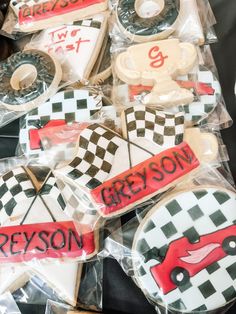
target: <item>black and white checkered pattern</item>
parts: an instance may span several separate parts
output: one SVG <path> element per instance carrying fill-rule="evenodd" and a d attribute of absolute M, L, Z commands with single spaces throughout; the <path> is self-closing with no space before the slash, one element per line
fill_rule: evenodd
<path fill-rule="evenodd" d="M 86 197 L 86 194 L 81 191 L 74 186 L 69 184 L 65 184 L 62 180 L 58 179 L 57 180 L 57 185 L 59 188 L 66 202 L 67 206 L 65 211 L 69 217 L 73 217 L 72 218 L 77 220 L 78 221 L 82 224 L 88 224 L 92 226 L 96 226 L 95 225 L 98 221 L 100 217 L 97 210 L 94 206 L 90 199 L 91 198 Z"/>
<path fill-rule="evenodd" d="M 152 252 L 158 249 L 158 254 L 164 258 L 168 249 L 168 245 L 172 242 L 183 237 L 187 237 L 191 243 L 199 240 L 201 236 L 206 235 L 236 224 L 236 193 L 215 187 L 199 187 L 192 190 L 180 193 L 167 200 L 162 202 L 161 206 L 157 204 L 148 214 L 137 231 L 133 251 L 134 256 L 133 263 L 135 270 L 135 275 L 139 285 L 148 295 L 155 302 L 161 304 L 178 311 L 185 312 L 191 311 L 199 309 L 206 310 L 213 310 L 225 305 L 229 301 L 236 297 L 236 261 L 235 256 L 227 256 L 204 269 L 194 276 L 190 278 L 190 282 L 184 286 L 179 287 L 164 296 L 151 275 L 150 268 L 161 263 L 151 257 L 146 263 L 144 258 L 148 253 L 155 258 Z"/>
<path fill-rule="evenodd" d="M 0 177 L 0 220 L 1 224 L 11 216 L 14 215 L 14 210 L 17 205 L 27 199 L 33 199 L 36 193 L 35 189 L 31 181 L 25 171 L 22 167 L 18 167 Z"/>
<path fill-rule="evenodd" d="M 139 137 L 144 137 L 149 140 L 157 144 L 166 148 L 172 147 L 179 144 L 183 141 L 184 127 L 184 116 L 182 113 L 172 114 L 161 112 L 154 109 L 149 108 L 142 105 L 138 105 L 129 108 L 124 111 L 124 114 L 127 131 L 127 138 L 131 141 Z"/>
<path fill-rule="evenodd" d="M 100 125 L 95 123 L 90 125 L 85 129 L 81 132 L 79 140 L 77 156 L 74 159 L 70 164 L 56 171 L 59 176 L 63 174 L 65 181 L 67 176 L 76 183 L 87 188 L 92 189 L 98 186 L 103 183 L 108 176 L 110 172 L 112 167 L 112 163 L 117 150 L 120 145 L 125 142 L 118 134 Z"/>
<path fill-rule="evenodd" d="M 186 81 L 190 81 L 204 83 L 213 88 L 215 91 L 213 95 L 195 95 L 195 100 L 191 104 L 183 106 L 178 106 L 178 110 L 185 113 L 185 119 L 188 121 L 192 121 L 193 124 L 199 124 L 202 120 L 206 118 L 213 112 L 217 105 L 220 101 L 222 97 L 221 88 L 220 83 L 210 70 L 203 66 L 200 66 L 197 73 L 188 73 L 188 75 L 177 77 L 178 80 Z"/>
<path fill-rule="evenodd" d="M 25 155 L 29 155 L 33 157 L 38 157 L 42 150 L 43 149 L 32 150 L 30 147 L 29 130 L 38 128 L 35 126 L 41 127 L 45 126 L 49 121 L 56 120 L 65 120 L 67 124 L 74 122 L 88 122 L 92 120 L 92 116 L 98 112 L 102 107 L 102 96 L 98 94 L 92 94 L 89 90 L 83 89 L 78 90 L 68 90 L 59 92 L 55 95 L 52 98 L 42 105 L 29 112 L 21 121 L 19 140 L 20 146 L 22 151 Z"/>

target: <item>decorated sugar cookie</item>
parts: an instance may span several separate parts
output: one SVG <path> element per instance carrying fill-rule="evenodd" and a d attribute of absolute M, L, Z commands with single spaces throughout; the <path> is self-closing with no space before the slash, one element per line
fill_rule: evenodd
<path fill-rule="evenodd" d="M 136 232 L 132 249 L 134 275 L 137 283 L 142 290 L 154 303 L 162 305 L 173 311 L 184 313 L 194 311 L 212 311 L 224 306 L 236 297 L 235 257 L 236 251 L 236 228 L 235 224 L 236 218 L 235 208 L 236 204 L 236 193 L 220 187 L 208 186 L 202 186 L 170 195 L 152 208 L 144 218 Z"/>
<path fill-rule="evenodd" d="M 42 105 L 27 114 L 21 121 L 21 125 L 19 137 L 19 141 L 22 151 L 27 155 L 38 157 L 43 151 L 41 141 L 42 137 L 40 133 L 46 128 L 54 130 L 53 127 L 62 126 L 76 122 L 90 121 L 93 115 L 97 113 L 102 107 L 102 96 L 95 94 L 85 89 L 76 89 L 72 90 L 67 90 L 59 92 Z M 62 137 L 58 139 L 49 137 L 50 141 L 63 142 L 72 140 L 70 132 L 69 138 Z"/>
<path fill-rule="evenodd" d="M 13 292 L 23 286 L 33 276 L 37 275 L 53 289 L 66 301 L 75 306 L 77 297 L 81 271 L 81 267 L 76 258 L 72 259 L 70 263 L 64 263 L 65 259 L 77 255 L 78 259 L 82 259 L 86 258 L 86 250 L 91 257 L 95 253 L 94 236 L 92 231 L 86 230 L 73 223 L 72 216 L 76 208 L 72 209 L 65 203 L 61 193 L 57 187 L 56 180 L 51 174 L 41 188 L 37 191 L 37 181 L 30 171 L 20 167 L 14 169 L 3 175 L 0 179 L 1 205 L 0 220 L 1 241 L 0 266 L 0 292 L 10 291 Z M 88 252 L 86 248 L 90 247 Z M 52 261 L 56 259 L 56 263 Z"/>
<path fill-rule="evenodd" d="M 208 143 L 209 150 L 214 152 L 211 158 L 215 158 L 215 144 L 218 149 L 215 139 L 199 132 L 197 139 L 193 143 L 194 150 L 190 149 L 191 141 L 183 143 L 184 120 L 182 114 L 168 114 L 145 108 L 144 106 L 126 109 L 122 116 L 124 137 L 99 124 L 91 124 L 81 132 L 78 143 L 76 156 L 68 165 L 55 170 L 55 175 L 65 181 L 75 185 L 88 196 L 102 216 L 111 217 L 119 215 L 131 209 L 137 204 L 141 203 L 164 190 L 198 167 L 205 157 L 203 153 L 199 148 L 199 143 L 203 140 Z M 192 136 L 187 136 L 188 141 Z"/>
<path fill-rule="evenodd" d="M 200 123 L 202 120 L 207 118 L 214 110 L 221 99 L 221 90 L 220 83 L 210 70 L 203 66 L 199 66 L 198 72 L 191 72 L 187 75 L 178 77 L 177 81 L 179 85 L 192 91 L 194 95 L 194 99 L 192 103 L 184 105 L 169 107 L 168 110 L 174 113 L 181 112 L 185 112 L 185 121 L 189 124 L 194 125 Z M 127 89 L 122 88 L 121 92 L 129 94 L 129 102 L 142 101 L 142 97 L 150 92 L 152 88 L 151 86 L 134 85 L 130 85 Z"/>
<path fill-rule="evenodd" d="M 86 19 L 69 24 L 66 24 L 51 28 L 46 29 L 35 35 L 28 47 L 36 47 L 50 54 L 56 55 L 62 67 L 63 73 L 62 80 L 66 82 L 68 81 L 73 82 L 79 80 L 88 79 L 99 53 L 101 49 L 107 26 L 107 19 L 106 14 L 100 14 L 92 17 L 93 18 Z"/>
<path fill-rule="evenodd" d="M 63 22 L 68 23 L 82 19 L 88 16 L 94 15 L 102 11 L 105 11 L 107 7 L 107 0 L 86 0 L 81 2 L 80 0 L 59 0 L 55 1 L 41 0 L 11 0 L 10 4 L 17 16 L 18 20 L 19 27 L 22 32 L 31 32 L 59 25 Z"/>
<path fill-rule="evenodd" d="M 16 111 L 27 111 L 32 109 L 44 102 L 49 98 L 56 93 L 62 77 L 62 72 L 61 67 L 57 60 L 52 57 L 48 54 L 40 50 L 31 49 L 11 55 L 9 58 L 0 64 L 0 105 L 9 110 Z"/>
<path fill-rule="evenodd" d="M 143 102 L 145 104 L 159 105 L 164 107 L 182 104 L 190 104 L 193 100 L 193 96 L 192 92 L 179 86 L 173 79 L 180 75 L 185 75 L 192 70 L 197 60 L 197 55 L 196 48 L 191 43 L 180 43 L 178 39 L 169 39 L 167 40 L 150 42 L 148 43 L 131 46 L 126 51 L 119 54 L 116 59 L 115 64 L 115 71 L 119 79 L 130 85 L 143 85 L 152 86 L 151 92 L 144 97 Z"/>
<path fill-rule="evenodd" d="M 169 1 L 165 0 L 156 0 L 147 2 L 143 0 L 133 0 L 131 1 L 119 0 L 116 11 L 116 16 L 118 23 L 119 27 L 124 33 L 127 37 L 136 42 L 144 42 L 166 38 L 175 31 L 176 25 L 180 12 L 180 0 Z"/>
<path fill-rule="evenodd" d="M 0 180 L 1 200 L 2 209 L 0 214 L 1 232 L 5 240 L 2 244 L 1 249 L 0 263 L 13 263 L 28 262 L 35 258 L 39 260 L 51 259 L 64 259 L 71 258 L 79 260 L 89 258 L 96 254 L 97 245 L 95 239 L 95 235 L 90 226 L 78 224 L 73 221 L 72 217 L 77 208 L 72 209 L 66 205 L 60 190 L 58 189 L 55 176 L 49 175 L 41 187 L 37 189 L 38 182 L 29 170 L 19 167 L 3 175 Z M 13 233 L 17 239 L 12 242 Z M 28 241 L 30 235 L 32 239 Z M 14 234 L 17 230 L 17 235 Z"/>

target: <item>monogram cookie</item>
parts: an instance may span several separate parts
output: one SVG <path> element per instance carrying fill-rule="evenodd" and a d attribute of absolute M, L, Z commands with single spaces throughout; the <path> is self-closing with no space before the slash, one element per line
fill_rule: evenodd
<path fill-rule="evenodd" d="M 236 193 L 217 186 L 200 186 L 170 195 L 157 204 L 149 211 L 140 224 L 136 232 L 132 249 L 134 275 L 136 282 L 146 295 L 154 302 L 178 313 L 205 311 L 212 311 L 224 306 L 236 297 L 235 257 L 236 237 L 235 215 Z"/>
<path fill-rule="evenodd" d="M 171 106 L 179 104 L 190 104 L 193 100 L 193 94 L 188 90 L 179 86 L 173 79 L 180 75 L 186 75 L 194 66 L 197 60 L 197 54 L 196 49 L 191 43 L 180 43 L 178 39 L 167 39 L 169 40 L 157 41 L 131 46 L 126 51 L 119 54 L 116 59 L 115 64 L 115 71 L 119 79 L 128 84 L 153 86 L 151 92 L 144 97 L 143 102 L 144 104 L 164 106 Z"/>

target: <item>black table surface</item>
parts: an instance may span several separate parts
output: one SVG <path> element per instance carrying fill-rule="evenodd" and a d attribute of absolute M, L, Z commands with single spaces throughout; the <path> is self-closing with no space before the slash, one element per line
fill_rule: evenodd
<path fill-rule="evenodd" d="M 234 91 L 236 76 L 236 0 L 210 0 L 214 12 L 218 22 L 215 28 L 219 41 L 218 43 L 212 45 L 212 49 L 219 74 L 224 96 L 228 110 L 233 120 L 236 121 L 236 103 Z M 140 290 L 131 279 L 126 276 L 116 261 L 109 259 L 104 260 L 103 303 L 105 313 L 154 314 L 154 309 L 149 304 Z M 231 128 L 223 130 L 222 134 L 224 141 L 227 146 L 230 159 L 230 167 L 235 180 L 236 178 L 236 123 Z M 0 158 L 14 155 L 17 139 L 0 138 Z M 44 306 L 20 305 L 23 314 L 39 314 L 44 313 Z M 18 121 L 16 121 L 0 130 L 0 135 L 18 135 Z M 236 314 L 236 305 L 227 313 L 232 314 Z"/>

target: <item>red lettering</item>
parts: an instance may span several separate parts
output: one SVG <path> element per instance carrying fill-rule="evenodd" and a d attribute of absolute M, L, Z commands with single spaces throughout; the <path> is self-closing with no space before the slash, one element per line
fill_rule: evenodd
<path fill-rule="evenodd" d="M 161 52 L 159 47 L 157 46 L 155 46 L 151 48 L 148 54 L 148 56 L 151 60 L 155 60 L 150 63 L 150 66 L 154 68 L 158 68 L 163 66 L 166 58 L 168 58 L 168 56 L 163 56 L 162 52 Z"/>
<path fill-rule="evenodd" d="M 77 46 L 76 53 L 78 53 L 80 48 L 80 46 L 81 44 L 86 42 L 90 42 L 90 40 L 82 40 L 80 37 L 78 41 L 76 41 Z"/>

